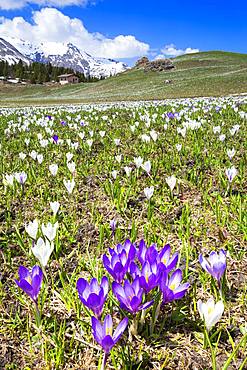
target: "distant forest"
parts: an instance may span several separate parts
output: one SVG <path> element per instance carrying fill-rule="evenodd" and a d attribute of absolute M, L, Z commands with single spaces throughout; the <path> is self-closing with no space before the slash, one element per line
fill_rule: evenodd
<path fill-rule="evenodd" d="M 33 84 L 41 84 L 47 82 L 55 81 L 57 82 L 59 81 L 58 76 L 64 74 L 74 73 L 78 77 L 80 82 L 95 82 L 100 79 L 94 77 L 84 76 L 84 74 L 79 72 L 75 72 L 73 69 L 61 67 L 57 67 L 53 66 L 49 63 L 45 64 L 36 62 L 34 62 L 28 66 L 20 60 L 17 64 L 10 65 L 7 61 L 0 61 L 0 76 L 7 78 L 5 79 L 12 78 L 18 78 L 21 80 L 26 80 Z"/>

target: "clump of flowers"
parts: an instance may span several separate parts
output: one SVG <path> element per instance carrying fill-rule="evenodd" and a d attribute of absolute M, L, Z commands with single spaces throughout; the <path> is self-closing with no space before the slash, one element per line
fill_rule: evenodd
<path fill-rule="evenodd" d="M 121 322 L 113 335 L 112 322 L 112 318 L 108 313 L 105 317 L 103 325 L 99 321 L 103 314 L 109 290 L 109 283 L 107 277 L 103 277 L 100 283 L 94 278 L 89 282 L 82 278 L 77 279 L 77 288 L 79 296 L 82 303 L 93 312 L 92 323 L 92 332 L 95 339 L 101 346 L 105 352 L 102 368 L 104 368 L 107 356 L 111 349 L 118 341 L 126 328 L 129 321 L 131 322 L 130 329 L 130 338 L 138 333 L 138 323 L 144 324 L 145 318 L 145 313 L 154 303 L 157 299 L 156 307 L 181 298 L 185 295 L 189 287 L 189 283 L 182 283 L 182 272 L 179 268 L 174 271 L 177 265 L 179 256 L 177 251 L 172 255 L 170 245 L 165 245 L 159 252 L 155 244 L 148 247 L 143 239 L 138 245 L 134 244 L 128 239 L 122 244 L 117 244 L 114 249 L 109 248 L 109 255 L 105 254 L 102 257 L 102 261 L 105 268 L 113 279 L 112 286 L 112 291 L 119 303 L 120 308 L 125 311 L 130 316 L 129 320 L 126 316 Z M 158 313 L 156 309 L 155 321 L 152 323 L 151 332 L 158 317 Z"/>

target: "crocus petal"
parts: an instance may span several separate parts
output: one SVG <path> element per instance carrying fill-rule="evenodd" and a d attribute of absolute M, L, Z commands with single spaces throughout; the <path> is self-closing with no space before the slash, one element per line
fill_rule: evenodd
<path fill-rule="evenodd" d="M 140 306 L 140 310 L 144 310 L 150 307 L 154 302 L 154 300 L 147 302 L 144 304 Z"/>
<path fill-rule="evenodd" d="M 108 279 L 105 275 L 103 278 L 102 276 L 101 285 L 102 289 L 103 288 L 104 293 L 105 297 L 108 293 L 109 289 L 109 284 Z"/>
<path fill-rule="evenodd" d="M 110 261 L 106 254 L 104 254 L 102 258 L 103 264 L 105 268 L 108 268 L 106 267 L 110 265 Z"/>
<path fill-rule="evenodd" d="M 101 345 L 103 337 L 103 328 L 100 322 L 94 317 L 92 317 L 91 320 L 93 335 L 96 341 Z"/>
<path fill-rule="evenodd" d="M 210 270 L 210 266 L 207 260 L 206 261 L 206 257 L 205 259 L 201 253 L 199 256 L 199 261 L 201 265 L 204 270 L 208 271 L 209 268 Z"/>
<path fill-rule="evenodd" d="M 42 270 L 41 273 L 37 275 L 37 274 L 33 277 L 32 281 L 32 285 L 33 289 L 34 299 L 36 300 L 41 287 L 43 275 Z"/>
<path fill-rule="evenodd" d="M 169 260 L 171 251 L 171 248 L 169 244 L 168 244 L 164 246 L 160 252 L 159 255 L 161 262 L 165 264 L 166 265 Z"/>
<path fill-rule="evenodd" d="M 129 311 L 135 313 L 140 310 L 141 301 L 138 297 L 134 296 L 131 300 L 130 303 L 130 307 Z"/>
<path fill-rule="evenodd" d="M 77 282 L 77 288 L 79 295 L 79 296 L 83 296 L 84 299 L 87 299 L 90 293 L 90 290 L 88 282 L 83 278 L 79 278 Z"/>
<path fill-rule="evenodd" d="M 18 271 L 20 280 L 22 279 L 26 279 L 26 278 L 30 277 L 30 275 L 29 271 L 26 267 L 22 266 L 20 266 Z"/>
<path fill-rule="evenodd" d="M 165 304 L 171 302 L 174 298 L 174 292 L 170 289 L 168 287 L 164 287 L 166 288 L 162 290 L 162 296 L 164 305 Z"/>
<path fill-rule="evenodd" d="M 100 301 L 99 295 L 95 294 L 97 293 L 92 293 L 90 294 L 89 295 L 89 296 L 87 300 L 87 304 L 89 308 L 91 308 L 94 312 L 94 309 L 98 308 L 98 306 L 99 306 L 101 302 Z"/>
<path fill-rule="evenodd" d="M 90 283 L 89 285 L 90 287 L 90 291 L 95 293 L 98 294 L 100 290 L 100 288 L 98 282 L 96 278 L 93 278 Z"/>
<path fill-rule="evenodd" d="M 124 288 L 125 296 L 128 297 L 133 297 L 135 294 L 135 292 L 132 286 L 128 280 L 126 279 L 124 283 Z"/>
<path fill-rule="evenodd" d="M 31 273 L 32 277 L 32 278 L 36 275 L 43 275 L 41 268 L 39 266 L 35 265 L 32 269 Z"/>
<path fill-rule="evenodd" d="M 177 269 L 177 270 L 173 272 L 169 280 L 169 287 L 173 290 L 175 290 L 179 285 L 182 279 L 182 271 L 179 269 Z"/>
<path fill-rule="evenodd" d="M 33 299 L 33 289 L 31 285 L 24 279 L 23 279 L 19 281 L 16 281 L 17 285 L 29 296 Z"/>
<path fill-rule="evenodd" d="M 169 272 L 174 268 L 176 267 L 178 261 L 179 253 L 177 252 L 173 254 L 173 255 L 166 266 L 166 267 Z"/>
<path fill-rule="evenodd" d="M 214 314 L 213 314 L 208 322 L 207 324 L 206 322 L 207 329 L 210 330 L 220 319 L 224 311 L 224 305 L 222 301 L 218 301 L 220 302 L 217 302 L 214 308 Z"/>
<path fill-rule="evenodd" d="M 181 285 L 176 289 L 174 291 L 174 299 L 176 300 L 182 298 L 183 298 L 186 293 L 188 288 L 189 288 L 190 284 L 188 283 L 186 283 Z"/>
<path fill-rule="evenodd" d="M 113 326 L 112 318 L 110 314 L 106 315 L 106 316 L 104 320 L 103 327 L 103 335 L 106 336 L 108 335 L 112 336 Z"/>
<path fill-rule="evenodd" d="M 126 328 L 128 324 L 128 319 L 126 316 L 119 324 L 114 333 L 113 338 L 114 344 L 116 344 L 122 335 Z"/>
<path fill-rule="evenodd" d="M 108 335 L 104 337 L 102 341 L 101 345 L 103 349 L 106 353 L 109 353 L 112 348 L 115 344 L 111 336 L 109 335 Z"/>
<path fill-rule="evenodd" d="M 125 292 L 123 288 L 119 283 L 115 282 L 113 282 L 112 285 L 112 290 L 114 294 L 114 295 L 119 296 L 125 297 L 123 296 L 125 296 Z"/>
<path fill-rule="evenodd" d="M 203 321 L 204 317 L 203 306 L 204 304 L 201 299 L 197 301 L 197 308 L 201 318 Z"/>

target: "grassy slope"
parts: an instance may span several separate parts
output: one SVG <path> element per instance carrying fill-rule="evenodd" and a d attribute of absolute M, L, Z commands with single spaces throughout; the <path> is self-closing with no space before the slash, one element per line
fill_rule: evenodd
<path fill-rule="evenodd" d="M 146 100 L 185 97 L 204 96 L 218 96 L 237 93 L 243 93 L 247 92 L 247 54 L 241 54 L 226 52 L 214 52 L 204 52 L 177 57 L 174 60 L 176 67 L 174 70 L 165 72 L 151 72 L 145 73 L 141 70 L 133 69 L 114 77 L 95 83 L 61 87 L 33 86 L 0 86 L 0 105 L 12 104 L 53 103 L 99 102 L 128 100 Z M 166 85 L 163 81 L 167 79 L 172 79 L 172 84 Z"/>

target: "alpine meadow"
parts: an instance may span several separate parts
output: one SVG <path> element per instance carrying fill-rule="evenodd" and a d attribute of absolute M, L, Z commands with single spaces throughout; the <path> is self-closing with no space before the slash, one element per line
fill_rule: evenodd
<path fill-rule="evenodd" d="M 243 0 L 196 3 L 192 0 L 167 3 L 158 0 L 153 10 L 148 3 L 140 1 L 31 0 L 13 1 L 0 1 L 0 352 L 0 370 L 247 370 L 247 202 L 246 195 L 247 103 L 246 4 Z"/>

